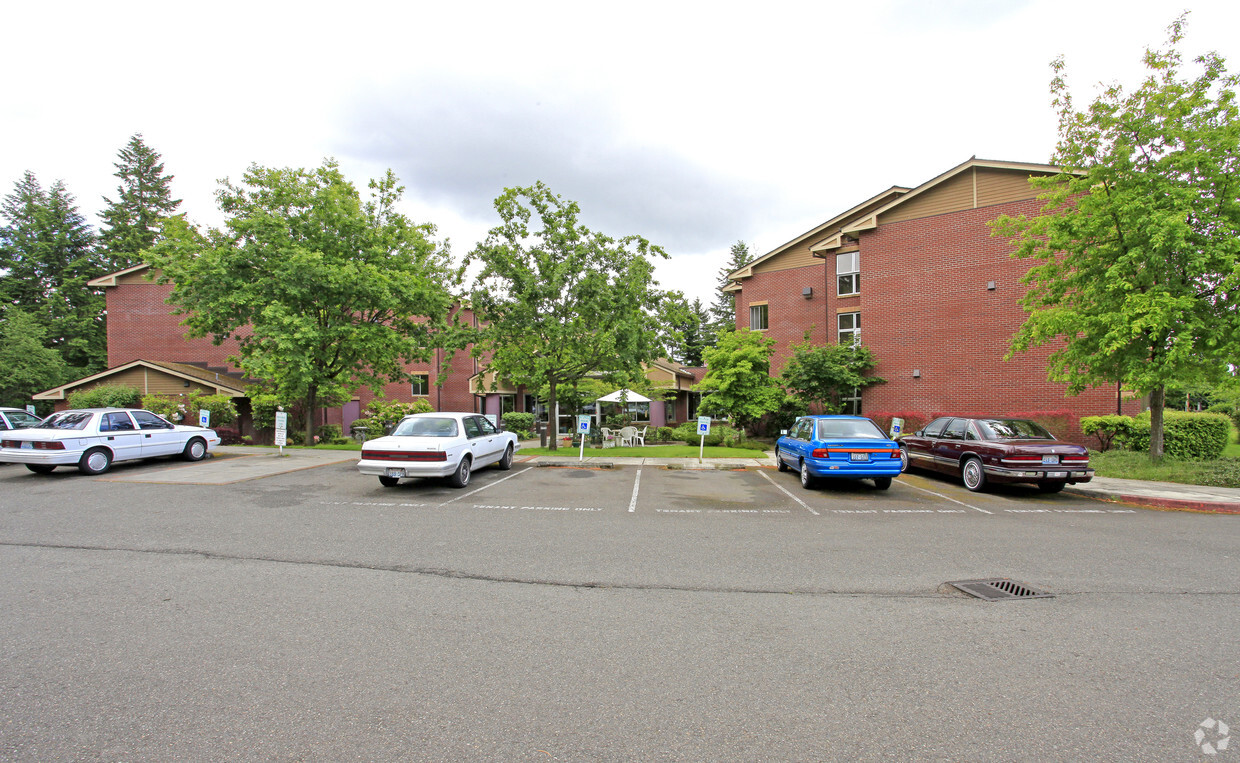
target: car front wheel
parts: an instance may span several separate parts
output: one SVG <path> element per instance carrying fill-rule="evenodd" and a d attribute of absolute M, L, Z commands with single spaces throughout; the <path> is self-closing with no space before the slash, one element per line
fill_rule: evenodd
<path fill-rule="evenodd" d="M 112 455 L 108 450 L 101 448 L 94 448 L 86 452 L 82 457 L 78 465 L 80 471 L 86 474 L 95 475 L 101 474 L 105 472 L 110 468 L 112 461 Z"/>
<path fill-rule="evenodd" d="M 785 472 L 789 470 L 788 466 L 783 460 L 781 454 L 777 449 L 776 454 L 777 468 L 779 472 Z"/>
<path fill-rule="evenodd" d="M 803 460 L 800 465 L 800 479 L 802 487 L 807 490 L 812 489 L 815 482 L 815 478 L 810 472 L 806 463 Z"/>
<path fill-rule="evenodd" d="M 901 474 L 907 471 L 909 467 L 909 458 L 907 451 L 904 447 L 900 447 L 899 451 L 899 455 L 901 463 Z"/>
<path fill-rule="evenodd" d="M 469 482 L 471 471 L 471 460 L 469 456 L 465 456 L 461 460 L 456 470 L 449 478 L 449 482 L 453 487 L 460 488 L 464 488 Z"/>
<path fill-rule="evenodd" d="M 978 492 L 984 489 L 986 482 L 986 476 L 981 461 L 975 457 L 969 457 L 964 462 L 961 468 L 962 479 L 967 489 L 974 492 Z"/>
<path fill-rule="evenodd" d="M 203 459 L 207 452 L 207 444 L 202 438 L 194 437 L 186 445 L 182 455 L 185 460 L 192 461 L 199 461 Z"/>

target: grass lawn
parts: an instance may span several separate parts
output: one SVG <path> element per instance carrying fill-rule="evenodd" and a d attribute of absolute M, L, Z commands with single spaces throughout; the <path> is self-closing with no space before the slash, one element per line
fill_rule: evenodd
<path fill-rule="evenodd" d="M 667 445 L 653 446 L 642 447 L 620 447 L 601 449 L 586 447 L 585 456 L 598 457 L 617 457 L 686 458 L 696 458 L 699 454 L 699 446 L 679 445 Z M 763 458 L 763 451 L 738 448 L 718 447 L 706 447 L 702 453 L 703 457 L 714 458 Z M 519 452 L 518 456 L 533 455 L 541 456 L 576 457 L 579 453 L 579 447 L 562 447 L 555 451 L 544 448 L 522 448 Z"/>
<path fill-rule="evenodd" d="M 1240 488 L 1240 445 L 1237 441 L 1237 433 L 1233 427 L 1232 441 L 1224 451 L 1222 458 L 1214 461 L 1179 461 L 1167 458 L 1157 465 L 1152 464 L 1147 453 L 1124 451 L 1109 451 L 1105 453 L 1091 453 L 1090 464 L 1100 477 L 1108 477 Z"/>

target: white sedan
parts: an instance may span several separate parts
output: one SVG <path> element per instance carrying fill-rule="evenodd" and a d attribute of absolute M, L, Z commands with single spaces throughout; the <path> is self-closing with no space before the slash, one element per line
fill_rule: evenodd
<path fill-rule="evenodd" d="M 437 412 L 416 414 L 404 417 L 390 434 L 364 443 L 358 467 L 361 474 L 377 476 L 382 486 L 393 487 L 404 477 L 448 477 L 453 487 L 465 487 L 473 470 L 492 464 L 503 470 L 511 469 L 519 444 L 515 433 L 502 431 L 482 415 L 470 413 Z"/>
<path fill-rule="evenodd" d="M 193 426 L 175 425 L 149 411 L 136 409 L 102 408 L 70 410 L 54 413 L 34 427 L 4 433 L 0 442 L 0 462 L 22 463 L 35 473 L 48 474 L 58 466 L 76 465 L 85 474 L 100 474 L 107 471 L 113 462 L 177 454 L 190 461 L 200 461 L 221 442 L 215 430 Z"/>

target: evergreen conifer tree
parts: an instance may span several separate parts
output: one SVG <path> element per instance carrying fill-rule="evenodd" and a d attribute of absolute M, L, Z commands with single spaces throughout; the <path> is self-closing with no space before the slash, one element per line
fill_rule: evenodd
<path fill-rule="evenodd" d="M 717 335 L 735 330 L 735 297 L 730 293 L 719 291 L 710 308 L 712 330 L 711 334 Z M 752 259 L 749 246 L 746 242 L 738 240 L 731 248 L 728 263 L 718 271 L 717 279 L 721 288 L 729 283 L 728 276 L 745 265 Z"/>
<path fill-rule="evenodd" d="M 103 197 L 107 207 L 99 214 L 104 226 L 100 234 L 100 244 L 106 258 L 106 265 L 113 272 L 141 263 L 140 253 L 154 244 L 159 232 L 161 221 L 174 214 L 182 200 L 172 198 L 170 184 L 174 176 L 165 175 L 161 155 L 145 144 L 141 132 L 131 136 L 129 143 L 118 152 L 119 161 L 114 164 L 117 170 L 114 174 L 120 180 L 116 201 Z"/>

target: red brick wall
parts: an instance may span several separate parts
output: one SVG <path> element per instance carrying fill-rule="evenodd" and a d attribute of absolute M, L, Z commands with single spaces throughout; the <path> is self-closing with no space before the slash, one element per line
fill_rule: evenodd
<path fill-rule="evenodd" d="M 107 312 L 108 366 L 113 367 L 140 359 L 157 361 L 206 363 L 212 366 L 226 367 L 236 372 L 240 371 L 225 359 L 239 350 L 234 339 L 215 347 L 210 338 L 188 339 L 184 337 L 185 327 L 179 325 L 184 316 L 172 314 L 173 307 L 164 302 L 173 289 L 171 284 L 163 285 L 152 283 L 124 283 L 106 289 Z"/>
<path fill-rule="evenodd" d="M 835 298 L 835 257 L 828 257 L 815 279 L 810 268 L 757 274 L 746 281 L 737 297 L 737 325 L 748 325 L 747 302 L 771 300 L 769 335 L 780 342 L 773 373 L 781 368 L 790 344 L 799 340 L 806 327 L 815 326 L 814 341 L 835 341 L 836 308 L 859 305 L 863 341 L 880 359 L 875 373 L 888 381 L 863 391 L 863 410 L 867 415 L 918 412 L 931 416 L 942 413 L 1008 414 L 1068 410 L 1074 417 L 1115 413 L 1115 386 L 1089 390 L 1076 397 L 1065 397 L 1066 385 L 1047 382 L 1045 361 L 1053 348 L 1044 347 L 1004 360 L 1010 339 L 1027 316 L 1018 302 L 1026 289 L 1020 281 L 1031 263 L 1009 257 L 1011 247 L 1004 239 L 991 237 L 987 222 L 1002 214 L 1037 213 L 1040 202 L 1031 200 L 882 225 L 861 235 L 861 297 Z M 815 282 L 815 299 L 798 304 L 800 285 Z M 1125 413 L 1136 413 L 1140 405 L 1133 400 L 1125 401 Z M 826 283 L 827 299 L 819 299 L 818 285 Z"/>

